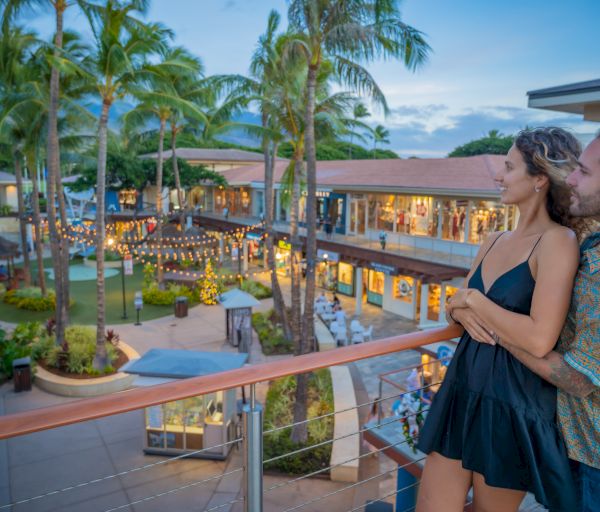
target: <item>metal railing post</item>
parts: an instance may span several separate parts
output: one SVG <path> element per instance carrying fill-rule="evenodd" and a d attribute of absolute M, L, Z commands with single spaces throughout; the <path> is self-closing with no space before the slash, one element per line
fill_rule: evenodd
<path fill-rule="evenodd" d="M 263 415 L 262 406 L 256 403 L 255 394 L 255 384 L 250 385 L 250 403 L 243 406 L 244 461 L 244 512 L 263 512 Z"/>

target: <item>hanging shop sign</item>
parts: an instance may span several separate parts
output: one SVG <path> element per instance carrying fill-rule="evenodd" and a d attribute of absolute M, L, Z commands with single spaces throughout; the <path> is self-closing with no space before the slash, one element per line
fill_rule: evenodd
<path fill-rule="evenodd" d="M 376 271 L 381 272 L 388 275 L 392 275 L 396 273 L 397 271 L 395 267 L 387 265 L 374 262 L 370 262 L 370 268 Z"/>
<path fill-rule="evenodd" d="M 412 285 L 405 279 L 399 279 L 397 285 L 397 292 L 400 297 L 406 297 L 411 293 L 412 289 Z"/>
<path fill-rule="evenodd" d="M 278 242 L 278 246 L 279 248 L 284 250 L 291 251 L 291 243 L 287 242 L 286 242 L 283 240 L 279 240 Z"/>
<path fill-rule="evenodd" d="M 262 238 L 263 237 L 259 234 L 255 233 L 247 233 L 246 238 L 249 240 L 253 240 L 260 241 Z"/>
<path fill-rule="evenodd" d="M 324 261 L 330 261 L 336 263 L 339 261 L 339 254 L 335 252 L 325 250 L 321 249 L 317 249 L 317 259 Z"/>

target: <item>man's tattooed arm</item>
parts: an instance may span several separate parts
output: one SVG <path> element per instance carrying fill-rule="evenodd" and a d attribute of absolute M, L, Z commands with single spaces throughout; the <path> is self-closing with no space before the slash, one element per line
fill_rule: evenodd
<path fill-rule="evenodd" d="M 565 360 L 562 354 L 555 351 L 551 352 L 542 358 L 535 357 L 524 350 L 501 341 L 501 345 L 526 366 L 531 370 L 566 393 L 579 397 L 585 397 L 596 389 L 595 385 L 584 375 L 569 365 Z"/>

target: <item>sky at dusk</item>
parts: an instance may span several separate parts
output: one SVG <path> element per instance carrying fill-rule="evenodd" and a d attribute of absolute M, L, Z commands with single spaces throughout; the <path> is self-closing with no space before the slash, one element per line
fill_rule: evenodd
<path fill-rule="evenodd" d="M 535 89 L 600 78 L 598 22 L 600 18 L 600 0 L 515 0 L 493 1 L 471 0 L 404 0 L 401 5 L 404 21 L 424 32 L 433 51 L 427 64 L 415 73 L 407 72 L 400 63 L 392 61 L 371 63 L 367 66 L 385 93 L 392 112 L 386 118 L 376 111 L 370 120 L 372 124 L 383 123 L 390 131 L 390 148 L 402 156 L 442 157 L 458 145 L 497 129 L 504 133 L 512 133 L 526 126 L 557 125 L 573 129 L 585 142 L 600 126 L 596 123 L 586 123 L 578 116 L 528 109 L 526 92 Z M 246 73 L 258 36 L 264 32 L 269 11 L 276 8 L 284 19 L 288 3 L 284 0 L 154 0 L 146 19 L 161 22 L 174 30 L 176 44 L 182 45 L 203 59 L 207 74 L 226 73 Z M 28 27 L 50 36 L 54 22 L 50 12 L 27 13 L 22 19 Z M 86 21 L 73 7 L 65 20 L 65 28 L 79 30 L 85 27 Z"/>

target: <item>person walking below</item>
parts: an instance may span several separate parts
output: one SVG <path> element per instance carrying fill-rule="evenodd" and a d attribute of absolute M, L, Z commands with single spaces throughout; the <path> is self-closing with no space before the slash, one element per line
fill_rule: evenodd
<path fill-rule="evenodd" d="M 381 249 L 384 250 L 385 250 L 387 239 L 387 233 L 383 230 L 381 230 L 379 234 L 379 240 L 381 245 Z"/>

